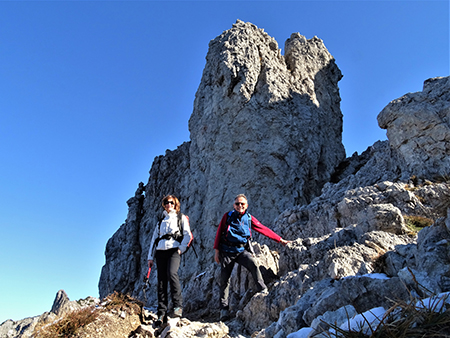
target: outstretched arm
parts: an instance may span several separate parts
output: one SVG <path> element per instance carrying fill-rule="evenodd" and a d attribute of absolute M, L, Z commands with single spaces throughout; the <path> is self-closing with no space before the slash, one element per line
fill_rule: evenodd
<path fill-rule="evenodd" d="M 251 217 L 252 221 L 252 229 L 262 234 L 267 237 L 271 238 L 271 239 L 280 243 L 284 246 L 291 242 L 283 239 L 283 238 L 267 227 L 265 226 L 260 222 L 252 215 Z"/>

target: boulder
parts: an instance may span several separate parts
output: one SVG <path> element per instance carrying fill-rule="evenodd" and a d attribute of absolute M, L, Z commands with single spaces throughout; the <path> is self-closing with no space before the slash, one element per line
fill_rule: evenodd
<path fill-rule="evenodd" d="M 423 177 L 448 177 L 450 169 L 450 76 L 430 79 L 425 81 L 422 92 L 410 93 L 390 102 L 381 112 L 378 116 L 378 124 L 382 129 L 386 129 L 390 145 L 398 154 L 402 161 L 402 168 L 405 175 Z"/>

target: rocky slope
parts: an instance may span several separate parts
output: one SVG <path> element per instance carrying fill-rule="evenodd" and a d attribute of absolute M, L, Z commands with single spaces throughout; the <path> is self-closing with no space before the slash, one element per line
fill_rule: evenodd
<path fill-rule="evenodd" d="M 320 38 L 307 39 L 295 33 L 286 41 L 285 56 L 281 55 L 276 41 L 254 25 L 238 21 L 232 28 L 211 41 L 206 64 L 189 123 L 192 140 L 154 159 L 148 183 L 139 186 L 134 197 L 128 200 L 129 211 L 126 221 L 108 241 L 105 252 L 106 260 L 99 283 L 101 298 L 115 291 L 126 293 L 146 303 L 148 307 L 155 304 L 155 281 L 156 271 L 152 271 L 151 286 L 144 294 L 143 281 L 150 238 L 158 216 L 162 196 L 171 193 L 180 197 L 183 212 L 189 215 L 196 242 L 197 258 L 192 252 L 186 253 L 181 269 L 186 319 L 158 332 L 151 328 L 152 313 L 142 316 L 127 336 L 144 337 L 159 334 L 163 337 L 224 336 L 286 337 L 304 328 L 316 333 L 329 329 L 320 320 L 330 323 L 343 323 L 350 316 L 378 307 L 389 308 L 394 300 L 409 301 L 411 297 L 423 298 L 450 290 L 450 168 L 450 77 L 425 80 L 423 92 L 408 94 L 388 104 L 378 116 L 379 126 L 387 130 L 388 141 L 377 142 L 362 154 L 345 159 L 341 140 L 342 124 L 337 83 L 342 75 Z M 233 318 L 225 324 L 218 322 L 218 266 L 213 263 L 212 244 L 221 215 L 230 208 L 235 194 L 243 192 L 249 196 L 252 213 L 285 238 L 294 241 L 285 248 L 258 236 L 254 247 L 270 292 L 254 294 L 253 283 L 246 270 L 236 268 L 232 276 L 230 298 Z M 18 330 L 25 322 L 7 323 L 0 325 L 0 330 Z M 412 225 L 426 226 L 418 234 L 411 229 Z M 110 332 L 102 331 L 104 337 L 116 337 Z"/>

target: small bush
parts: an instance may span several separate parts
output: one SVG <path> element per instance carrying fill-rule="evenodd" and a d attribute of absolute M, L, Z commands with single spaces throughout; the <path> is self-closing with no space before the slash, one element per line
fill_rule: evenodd
<path fill-rule="evenodd" d="M 135 313 L 136 314 L 140 314 L 144 304 L 140 301 L 131 297 L 131 296 L 125 294 L 119 293 L 115 291 L 115 292 L 104 299 L 101 305 L 102 305 L 104 311 L 124 311 L 129 314 Z"/>

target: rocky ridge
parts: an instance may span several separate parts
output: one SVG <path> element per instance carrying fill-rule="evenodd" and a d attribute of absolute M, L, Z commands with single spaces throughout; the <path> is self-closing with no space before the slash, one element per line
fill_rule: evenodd
<path fill-rule="evenodd" d="M 182 271 L 186 318 L 157 333 L 152 327 L 151 312 L 129 336 L 208 337 L 300 337 L 300 329 L 311 337 L 329 329 L 320 320 L 330 323 L 344 323 L 347 318 L 377 307 L 389 308 L 393 299 L 409 301 L 411 295 L 419 299 L 449 291 L 450 195 L 449 173 L 450 77 L 425 80 L 423 92 L 408 94 L 388 104 L 378 117 L 379 127 L 387 129 L 388 141 L 377 142 L 363 153 L 344 159 L 340 139 L 342 125 L 337 84 L 341 74 L 319 38 L 308 40 L 295 33 L 286 43 L 284 58 L 279 52 L 276 41 L 252 24 L 237 22 L 233 27 L 211 42 L 206 65 L 190 121 L 191 141 L 155 159 L 147 185 L 140 184 L 135 196 L 128 200 L 129 210 L 127 220 L 107 243 L 106 260 L 99 286 L 101 297 L 116 291 L 128 293 L 150 305 L 155 303 L 153 288 L 144 295 L 142 279 L 149 239 L 157 216 L 161 196 L 167 192 L 179 195 L 193 226 L 199 258 L 188 252 Z M 215 232 L 213 224 L 230 206 L 236 192 L 244 192 L 250 196 L 251 210 L 278 233 L 294 242 L 283 248 L 263 238 L 257 238 L 254 248 L 269 288 L 269 293 L 253 293 L 251 279 L 245 269 L 234 269 L 230 296 L 233 318 L 225 323 L 218 322 L 217 274 L 219 269 L 212 261 L 212 242 Z M 240 182 L 231 173 L 243 170 L 242 153 L 252 159 L 253 171 Z M 268 200 L 286 197 L 295 202 L 286 211 Z M 418 221 L 427 226 L 417 234 L 410 229 L 411 224 Z M 325 145 L 328 132 L 334 141 L 336 147 Z M 255 113 L 264 122 L 253 124 Z M 10 322 L 4 322 L 0 327 L 14 327 Z M 269 198 L 261 198 L 260 191 L 264 191 Z M 281 184 L 273 177 L 287 179 Z"/>

